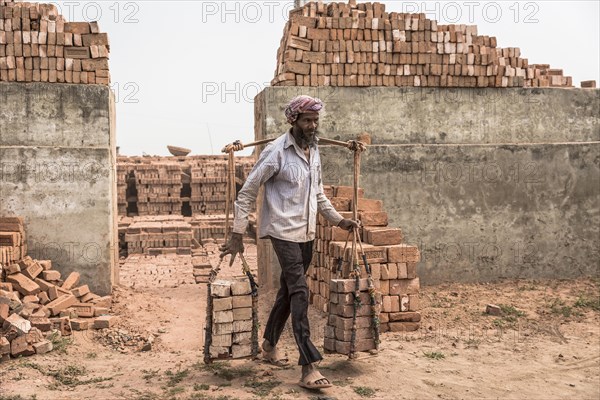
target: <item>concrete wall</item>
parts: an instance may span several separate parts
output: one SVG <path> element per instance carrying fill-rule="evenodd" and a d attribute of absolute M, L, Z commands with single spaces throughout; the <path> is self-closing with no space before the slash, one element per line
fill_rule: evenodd
<path fill-rule="evenodd" d="M 81 275 L 81 282 L 99 294 L 109 294 L 117 276 L 116 183 L 115 179 L 116 155 L 114 96 L 107 86 L 31 83 L 0 83 L 0 216 L 24 216 L 29 253 L 34 258 L 52 260 L 54 267 L 64 275 L 77 270 Z"/>
<path fill-rule="evenodd" d="M 323 137 L 348 140 L 363 132 L 371 133 L 373 144 L 363 156 L 361 183 L 369 197 L 382 199 L 390 217 L 390 226 L 402 227 L 407 243 L 419 245 L 423 254 L 418 273 L 424 283 L 493 281 L 502 278 L 565 278 L 600 274 L 600 106 L 598 90 L 566 89 L 326 88 L 278 87 L 266 89 L 255 98 L 255 135 L 257 139 L 278 136 L 287 129 L 283 113 L 286 102 L 295 95 L 303 93 L 320 97 L 326 104 L 320 128 Z M 352 159 L 347 150 L 324 145 L 321 150 L 325 183 L 350 185 L 352 181 Z M 275 285 L 279 269 L 267 243 L 258 247 L 262 281 Z"/>

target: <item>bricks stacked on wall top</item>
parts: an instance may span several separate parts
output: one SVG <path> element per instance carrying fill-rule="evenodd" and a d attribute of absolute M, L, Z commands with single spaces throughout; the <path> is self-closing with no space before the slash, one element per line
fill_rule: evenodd
<path fill-rule="evenodd" d="M 11 82 L 41 82 L 110 85 L 110 77 L 108 60 L 110 47 L 107 34 L 99 32 L 98 22 L 68 22 L 59 14 L 55 5 L 51 4 L 0 1 L 0 81 Z"/>
<path fill-rule="evenodd" d="M 290 13 L 277 56 L 277 67 L 271 85 L 276 86 L 357 86 L 487 87 L 572 87 L 572 78 L 564 76 L 561 69 L 551 69 L 546 65 L 530 65 L 527 59 L 521 57 L 519 48 L 499 48 L 495 37 L 477 35 L 477 26 L 457 25 L 438 25 L 436 21 L 425 18 L 425 14 L 389 13 L 385 11 L 385 5 L 377 2 L 359 3 L 351 0 L 348 4 L 312 2 Z"/>
<path fill-rule="evenodd" d="M 383 209 L 383 204 L 380 200 L 364 198 L 364 191 L 359 189 L 358 216 L 362 224 L 361 234 L 364 252 L 371 268 L 376 287 L 381 295 L 381 310 L 380 315 L 381 331 L 409 331 L 418 329 L 420 325 L 419 302 L 418 297 L 420 286 L 416 271 L 417 264 L 420 260 L 420 253 L 417 247 L 403 243 L 402 229 L 388 227 L 388 215 Z M 352 270 L 351 261 L 351 240 L 344 253 L 345 242 L 348 236 L 348 232 L 338 227 L 331 226 L 320 214 L 318 218 L 313 262 L 307 278 L 311 302 L 319 311 L 326 312 L 331 311 L 332 304 L 330 281 L 337 278 L 348 279 Z M 345 186 L 332 187 L 327 185 L 324 189 L 337 211 L 346 218 L 352 218 L 352 188 Z M 359 262 L 361 269 L 361 276 L 366 278 L 366 272 L 361 258 Z"/>
<path fill-rule="evenodd" d="M 190 255 L 193 235 L 191 225 L 185 221 L 182 216 L 153 216 L 149 217 L 137 217 L 133 223 L 127 227 L 125 238 L 128 254 L 145 254 L 150 255 L 169 254 Z"/>
<path fill-rule="evenodd" d="M 210 357 L 215 359 L 222 358 L 238 358 L 247 357 L 252 354 L 252 337 L 253 317 L 251 288 L 248 280 L 216 280 L 211 285 L 211 293 L 213 297 L 213 303 L 212 342 L 210 348 Z"/>
<path fill-rule="evenodd" d="M 48 260 L 35 260 L 27 255 L 17 262 L 10 264 L 0 263 L 0 361 L 5 361 L 11 357 L 28 356 L 38 353 L 43 354 L 52 350 L 52 343 L 47 336 L 59 334 L 63 336 L 71 335 L 72 330 L 80 330 L 109 328 L 118 322 L 118 318 L 109 314 L 112 301 L 110 296 L 101 297 L 91 292 L 87 284 L 82 284 L 79 280 L 79 273 L 73 272 L 63 278 L 60 272 L 52 269 L 52 263 Z"/>
<path fill-rule="evenodd" d="M 8 265 L 20 260 L 27 254 L 27 249 L 25 232 L 23 224 L 23 219 L 20 217 L 5 217 L 0 219 L 0 264 Z"/>

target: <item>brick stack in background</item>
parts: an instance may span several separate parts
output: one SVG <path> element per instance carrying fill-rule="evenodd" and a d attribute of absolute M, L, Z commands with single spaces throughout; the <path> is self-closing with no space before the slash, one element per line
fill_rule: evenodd
<path fill-rule="evenodd" d="M 313 2 L 291 12 L 278 50 L 275 76 L 271 83 L 274 86 L 360 86 L 478 87 L 572 87 L 572 77 L 562 76 L 562 70 L 550 68 L 546 65 L 530 65 L 527 59 L 521 57 L 519 48 L 499 48 L 495 37 L 477 35 L 477 26 L 457 25 L 438 25 L 436 21 L 425 18 L 425 14 L 389 13 L 385 11 L 385 5 L 377 2 L 359 3 L 351 0 L 348 4 Z"/>
<path fill-rule="evenodd" d="M 191 168 L 191 200 L 190 204 L 194 215 L 200 215 L 207 214 L 212 215 L 225 213 L 225 206 L 227 183 L 227 162 L 224 157 L 222 160 L 209 163 L 200 163 Z"/>
<path fill-rule="evenodd" d="M 361 235 L 365 254 L 371 268 L 376 287 L 381 294 L 381 311 L 380 315 L 381 331 L 411 331 L 419 328 L 420 317 L 418 297 L 420 286 L 416 271 L 417 264 L 420 260 L 420 253 L 417 247 L 403 243 L 402 231 L 398 228 L 388 227 L 388 217 L 381 200 L 364 198 L 364 191 L 359 189 L 358 216 L 362 224 Z M 311 302 L 321 312 L 331 312 L 330 280 L 335 278 L 348 279 L 352 270 L 351 261 L 351 240 L 345 252 L 344 248 L 348 232 L 338 227 L 331 226 L 320 214 L 318 218 L 313 262 L 307 278 Z M 352 218 L 352 188 L 345 186 L 332 187 L 327 186 L 323 189 L 336 209 L 345 218 Z M 366 278 L 366 272 L 361 258 L 361 277 Z M 341 269 L 338 273 L 338 259 L 342 260 Z"/>
<path fill-rule="evenodd" d="M 193 275 L 196 283 L 208 283 L 209 279 L 210 272 L 212 268 L 210 261 L 208 251 L 203 247 L 192 249 L 192 257 Z"/>
<path fill-rule="evenodd" d="M 330 352 L 335 352 L 341 354 L 351 354 L 351 340 L 355 299 L 354 298 L 356 284 L 355 279 L 332 279 L 329 286 L 330 292 L 330 311 L 325 331 L 324 350 Z M 360 352 L 376 349 L 374 334 L 371 301 L 368 289 L 367 279 L 359 279 L 359 297 L 360 305 L 356 309 L 357 323 L 355 346 L 355 351 Z M 381 296 L 377 293 L 376 302 L 381 304 Z"/>
<path fill-rule="evenodd" d="M 226 180 L 226 169 L 227 161 L 225 156 L 152 157 L 132 157 L 120 156 L 117 163 L 119 199 L 119 215 L 125 216 L 174 214 L 187 216 L 214 215 L 224 214 L 225 208 Z M 247 177 L 255 162 L 253 157 L 236 157 L 236 181 L 240 187 Z M 170 178 L 173 182 L 172 186 L 166 185 L 164 180 L 154 179 L 159 169 L 163 170 L 168 169 Z M 171 196 L 166 198 L 174 203 L 156 205 L 159 199 L 165 199 L 166 194 Z M 189 213 L 185 214 L 183 209 L 185 205 L 189 206 Z M 135 180 L 128 178 L 133 175 Z"/>
<path fill-rule="evenodd" d="M 5 217 L 0 219 L 0 264 L 6 265 L 11 264 L 24 258 L 27 253 L 26 237 L 22 217 Z"/>
<path fill-rule="evenodd" d="M 99 33 L 98 22 L 68 22 L 59 14 L 55 5 L 23 2 L 8 2 L 0 0 L 0 81 L 9 82 L 41 82 L 110 85 L 110 79 L 108 59 L 110 47 L 107 33 Z"/>
<path fill-rule="evenodd" d="M 125 238 L 128 254 L 145 254 L 150 255 L 169 254 L 190 255 L 193 235 L 191 225 L 185 221 L 182 216 L 153 216 L 151 217 L 137 217 L 127 228 Z"/>
<path fill-rule="evenodd" d="M 136 166 L 135 173 L 137 192 L 137 205 L 139 216 L 152 215 L 181 215 L 182 209 L 181 193 L 182 187 L 181 177 L 182 173 L 181 166 L 175 163 L 155 163 Z"/>
<path fill-rule="evenodd" d="M 211 285 L 211 293 L 213 298 L 212 333 L 212 342 L 209 349 L 211 358 L 240 358 L 250 356 L 252 352 L 252 333 L 253 321 L 251 287 L 248 280 L 215 280 Z"/>

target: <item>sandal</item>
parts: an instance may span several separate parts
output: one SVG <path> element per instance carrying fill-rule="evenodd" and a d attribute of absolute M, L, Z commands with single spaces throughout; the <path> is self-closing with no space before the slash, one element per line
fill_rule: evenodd
<path fill-rule="evenodd" d="M 299 386 L 306 389 L 313 390 L 323 389 L 332 387 L 332 385 L 327 378 L 325 378 L 318 370 L 314 370 L 309 373 L 299 382 Z M 319 381 L 326 381 L 326 383 L 316 383 Z"/>
<path fill-rule="evenodd" d="M 263 349 L 263 359 L 267 362 L 275 366 L 281 367 L 285 367 L 289 364 L 289 360 L 288 357 L 284 356 L 282 357 L 279 352 L 277 348 L 276 348 L 269 352 Z"/>

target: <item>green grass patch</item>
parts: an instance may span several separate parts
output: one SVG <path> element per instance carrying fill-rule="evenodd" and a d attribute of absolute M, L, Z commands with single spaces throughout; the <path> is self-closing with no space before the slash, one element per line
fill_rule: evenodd
<path fill-rule="evenodd" d="M 445 356 L 442 352 L 436 351 L 432 351 L 434 352 L 423 352 L 424 356 L 427 358 L 435 360 L 440 360 L 445 358 Z"/>
<path fill-rule="evenodd" d="M 229 363 L 225 362 L 216 362 L 208 364 L 204 364 L 196 363 L 193 367 L 207 372 L 210 372 L 222 379 L 229 381 L 231 381 L 237 378 L 244 378 L 249 377 L 255 375 L 255 370 L 251 367 L 245 367 L 241 366 L 237 367 L 231 367 Z"/>
<path fill-rule="evenodd" d="M 207 384 L 194 384 L 194 388 L 193 386 L 194 391 L 204 391 L 209 390 L 210 386 Z"/>
<path fill-rule="evenodd" d="M 260 381 L 256 379 L 252 379 L 245 381 L 244 386 L 252 389 L 251 392 L 256 395 L 260 397 L 265 397 L 269 395 L 273 389 L 281 384 L 281 381 L 276 380 Z"/>
<path fill-rule="evenodd" d="M 574 306 L 578 308 L 588 308 L 595 311 L 600 311 L 600 296 L 591 296 L 587 294 L 580 294 L 576 301 L 575 300 Z"/>
<path fill-rule="evenodd" d="M 355 386 L 357 387 L 353 387 L 354 392 L 360 396 L 361 397 L 365 397 L 370 398 L 375 396 L 376 390 L 372 388 L 364 386 Z"/>
<path fill-rule="evenodd" d="M 176 372 L 174 372 L 170 370 L 165 371 L 165 375 L 166 375 L 168 379 L 167 384 L 168 387 L 173 387 L 180 383 L 181 381 L 189 375 L 189 369 L 184 369 L 186 370 L 179 370 Z"/>

